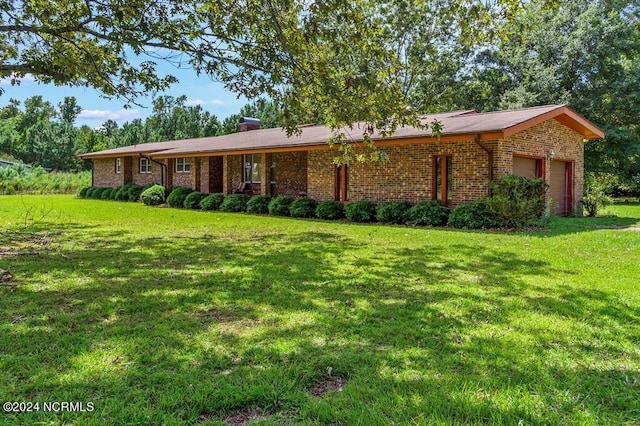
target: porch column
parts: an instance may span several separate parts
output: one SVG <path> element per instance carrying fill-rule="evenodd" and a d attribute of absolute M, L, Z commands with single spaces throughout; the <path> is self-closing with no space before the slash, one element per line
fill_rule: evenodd
<path fill-rule="evenodd" d="M 171 191 L 174 187 L 174 181 L 173 177 L 175 169 L 175 159 L 171 158 L 170 158 L 166 160 L 167 167 L 166 168 L 166 189 L 167 191 Z"/>
<path fill-rule="evenodd" d="M 223 155 L 223 171 L 222 175 L 223 179 L 223 194 L 227 195 L 231 194 L 233 190 L 232 178 L 232 174 L 230 170 L 229 157 L 228 155 Z"/>
<path fill-rule="evenodd" d="M 270 178 L 270 174 L 271 154 L 264 153 L 261 157 L 261 178 L 260 176 L 261 184 L 261 195 L 270 195 L 271 189 Z"/>
<path fill-rule="evenodd" d="M 200 173 L 201 173 L 201 157 L 190 158 L 192 163 L 191 178 L 191 187 L 196 191 L 200 191 L 201 179 Z"/>

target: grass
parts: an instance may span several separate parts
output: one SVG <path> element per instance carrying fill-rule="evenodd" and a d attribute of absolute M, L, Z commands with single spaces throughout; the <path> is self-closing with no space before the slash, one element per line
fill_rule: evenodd
<path fill-rule="evenodd" d="M 90 412 L 41 412 L 3 415 L 0 424 L 240 424 L 246 420 L 260 424 L 640 424 L 640 231 L 640 205 L 614 205 L 607 212 L 618 217 L 554 219 L 550 230 L 524 233 L 497 233 L 352 224 L 147 207 L 137 204 L 75 199 L 71 196 L 0 196 L 0 267 L 14 273 L 13 287 L 0 286 L 0 401 L 91 401 L 96 409 Z M 12 246 L 7 240 L 18 235 L 27 238 Z M 10 255 L 7 251 L 24 251 L 37 254 Z"/>

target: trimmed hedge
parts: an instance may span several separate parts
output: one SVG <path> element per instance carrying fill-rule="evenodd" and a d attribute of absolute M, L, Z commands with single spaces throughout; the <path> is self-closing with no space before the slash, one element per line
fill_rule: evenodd
<path fill-rule="evenodd" d="M 208 195 L 200 191 L 195 191 L 188 194 L 184 200 L 183 207 L 187 209 L 200 209 L 200 202 Z"/>
<path fill-rule="evenodd" d="M 415 226 L 442 226 L 446 224 L 449 216 L 449 210 L 445 205 L 438 201 L 424 201 L 418 203 L 407 211 L 406 216 L 406 223 Z"/>
<path fill-rule="evenodd" d="M 453 209 L 450 214 L 447 225 L 456 228 L 479 229 L 499 227 L 500 223 L 492 212 L 487 202 L 488 198 L 483 198 L 470 203 L 461 205 Z"/>
<path fill-rule="evenodd" d="M 220 210 L 226 212 L 246 212 L 247 208 L 247 204 L 249 199 L 249 196 L 245 194 L 231 194 L 225 198 L 220 206 Z"/>
<path fill-rule="evenodd" d="M 171 192 L 167 198 L 167 202 L 170 207 L 179 208 L 183 208 L 185 199 L 191 193 L 195 191 L 191 188 L 187 187 L 177 186 Z"/>
<path fill-rule="evenodd" d="M 134 184 L 132 185 L 131 185 L 127 191 L 128 201 L 132 202 L 136 202 L 139 201 L 141 194 L 144 190 L 145 189 L 141 186 Z"/>
<path fill-rule="evenodd" d="M 279 195 L 271 200 L 268 206 L 269 213 L 272 215 L 281 216 L 290 216 L 290 212 L 289 209 L 295 198 L 285 195 Z"/>
<path fill-rule="evenodd" d="M 203 198 L 200 202 L 200 209 L 207 211 L 215 210 L 219 210 L 222 203 L 224 202 L 225 198 L 224 194 L 218 193 L 214 193 L 216 194 L 211 194 Z"/>
<path fill-rule="evenodd" d="M 102 199 L 102 194 L 109 188 L 101 187 L 95 187 L 93 191 L 90 192 L 90 198 L 98 200 L 98 199 Z"/>
<path fill-rule="evenodd" d="M 250 198 L 247 204 L 247 212 L 251 214 L 268 214 L 269 212 L 268 207 L 271 200 L 271 196 L 267 195 L 258 195 Z"/>
<path fill-rule="evenodd" d="M 315 212 L 317 217 L 324 220 L 335 220 L 344 218 L 344 207 L 342 203 L 338 201 L 331 200 L 327 200 L 319 203 L 317 207 Z"/>
<path fill-rule="evenodd" d="M 100 199 L 105 200 L 111 200 L 114 194 L 114 188 L 106 188 L 101 194 L 101 195 Z"/>
<path fill-rule="evenodd" d="M 115 199 L 118 201 L 129 201 L 128 190 L 134 185 L 132 184 L 126 184 L 120 186 L 116 188 L 115 195 Z"/>
<path fill-rule="evenodd" d="M 413 206 L 408 202 L 404 201 L 402 202 L 383 202 L 379 204 L 377 208 L 376 219 L 380 222 L 388 223 L 401 224 L 405 222 L 406 216 L 407 211 Z"/>
<path fill-rule="evenodd" d="M 89 189 L 91 189 L 91 187 L 83 187 L 81 188 L 80 188 L 77 194 L 78 197 L 81 198 L 87 198 L 87 195 L 86 195 Z"/>
<path fill-rule="evenodd" d="M 142 202 L 146 205 L 154 206 L 162 204 L 165 202 L 165 197 L 166 191 L 164 187 L 156 184 L 146 189 L 141 193 L 140 198 Z"/>
<path fill-rule="evenodd" d="M 346 204 L 345 209 L 345 215 L 348 220 L 354 222 L 371 222 L 375 220 L 376 216 L 376 207 L 375 203 L 365 200 L 353 202 Z"/>
<path fill-rule="evenodd" d="M 541 178 L 529 179 L 525 177 L 514 175 L 505 175 L 499 180 L 492 184 L 493 194 L 491 198 L 487 199 L 487 205 L 501 224 L 501 226 L 510 227 L 522 227 L 541 219 L 545 211 L 545 195 L 549 187 Z"/>
<path fill-rule="evenodd" d="M 318 203 L 314 199 L 306 197 L 302 197 L 297 199 L 291 203 L 289 209 L 291 217 L 302 218 L 312 218 L 316 216 L 316 210 Z"/>

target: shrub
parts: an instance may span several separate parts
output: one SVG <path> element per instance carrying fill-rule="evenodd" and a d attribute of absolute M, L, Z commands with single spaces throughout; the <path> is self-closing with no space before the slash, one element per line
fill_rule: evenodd
<path fill-rule="evenodd" d="M 102 193 L 108 189 L 110 188 L 100 187 L 96 187 L 92 192 L 91 190 L 90 197 L 93 199 L 101 199 L 102 195 Z"/>
<path fill-rule="evenodd" d="M 78 192 L 77 196 L 80 198 L 87 198 L 87 192 L 92 188 L 90 187 L 82 187 Z"/>
<path fill-rule="evenodd" d="M 411 204 L 407 202 L 384 202 L 377 206 L 377 211 L 376 218 L 379 222 L 400 224 L 405 222 L 406 212 L 411 208 Z"/>
<path fill-rule="evenodd" d="M 171 208 L 172 207 L 183 208 L 185 199 L 191 193 L 195 191 L 192 188 L 177 186 L 171 192 L 167 198 L 167 202 Z"/>
<path fill-rule="evenodd" d="M 115 200 L 120 201 L 128 201 L 128 190 L 133 185 L 129 183 L 129 184 L 122 185 L 116 188 L 115 195 Z"/>
<path fill-rule="evenodd" d="M 506 175 L 492 185 L 493 193 L 492 197 L 487 200 L 487 205 L 493 214 L 503 226 L 512 227 L 521 227 L 533 222 L 541 218 L 545 210 L 545 196 L 548 186 L 542 179 L 529 179 L 524 177 L 513 175 Z"/>
<path fill-rule="evenodd" d="M 219 210 L 221 205 L 225 198 L 224 194 L 217 193 L 215 194 L 211 194 L 203 198 L 200 202 L 200 208 L 207 211 L 214 210 Z"/>
<path fill-rule="evenodd" d="M 111 200 L 114 193 L 114 188 L 107 188 L 103 191 L 102 191 L 100 199 L 105 200 Z"/>
<path fill-rule="evenodd" d="M 365 200 L 353 202 L 346 204 L 345 209 L 345 215 L 348 220 L 354 222 L 370 222 L 375 220 L 376 216 L 376 207 L 375 203 Z"/>
<path fill-rule="evenodd" d="M 285 195 L 279 195 L 271 200 L 268 206 L 269 213 L 272 215 L 281 216 L 289 216 L 290 214 L 289 209 L 295 198 Z"/>
<path fill-rule="evenodd" d="M 220 211 L 231 212 L 245 212 L 247 209 L 247 205 L 249 198 L 249 196 L 245 194 L 231 194 L 225 198 L 220 207 Z"/>
<path fill-rule="evenodd" d="M 316 216 L 316 210 L 318 203 L 314 199 L 306 197 L 302 197 L 297 199 L 291 203 L 289 210 L 292 217 L 303 218 L 312 218 Z"/>
<path fill-rule="evenodd" d="M 247 204 L 247 212 L 253 214 L 268 214 L 269 212 L 268 207 L 271 200 L 271 196 L 267 195 L 257 195 L 259 196 L 254 196 L 250 198 Z"/>
<path fill-rule="evenodd" d="M 486 198 L 482 198 L 470 203 L 461 205 L 453 209 L 450 214 L 448 220 L 448 225 L 457 228 L 478 229 L 500 227 L 501 224 L 491 211 Z"/>
<path fill-rule="evenodd" d="M 449 214 L 449 210 L 445 205 L 438 201 L 433 200 L 431 201 L 423 201 L 418 203 L 407 211 L 406 216 L 406 223 L 415 226 L 441 226 L 446 225 Z"/>
<path fill-rule="evenodd" d="M 184 201 L 183 207 L 187 209 L 199 209 L 201 200 L 205 198 L 207 194 L 197 191 L 189 193 L 186 197 Z"/>
<path fill-rule="evenodd" d="M 96 187 L 89 187 L 86 192 L 85 194 L 86 198 L 92 198 L 92 193 L 98 188 Z"/>
<path fill-rule="evenodd" d="M 321 219 L 326 220 L 333 220 L 342 219 L 344 216 L 344 207 L 341 202 L 332 200 L 327 200 L 319 203 L 316 209 L 316 216 Z"/>
<path fill-rule="evenodd" d="M 144 189 L 143 187 L 135 184 L 132 184 L 127 191 L 128 199 L 128 201 L 132 202 L 136 202 L 139 201 L 140 197 L 141 194 Z"/>
<path fill-rule="evenodd" d="M 585 177 L 585 184 L 583 198 L 581 202 L 588 217 L 595 217 L 601 209 L 611 204 L 611 200 L 605 193 L 605 188 L 603 184 L 597 180 L 593 174 L 587 174 Z"/>
<path fill-rule="evenodd" d="M 140 196 L 141 201 L 146 205 L 156 206 L 164 203 L 166 191 L 164 187 L 156 184 L 144 190 L 143 190 Z"/>

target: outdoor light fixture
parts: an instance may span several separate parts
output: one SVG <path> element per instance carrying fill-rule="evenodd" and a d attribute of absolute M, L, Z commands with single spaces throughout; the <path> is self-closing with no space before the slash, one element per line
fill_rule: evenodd
<path fill-rule="evenodd" d="M 552 160 L 555 158 L 555 154 L 556 155 L 554 150 L 550 150 L 549 153 L 549 159 Z"/>

